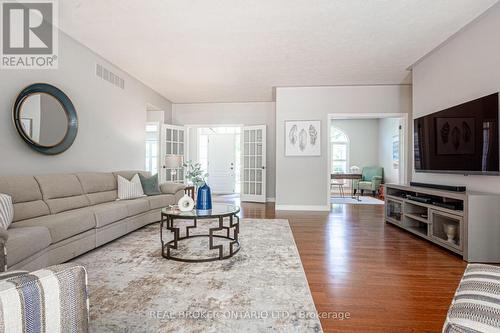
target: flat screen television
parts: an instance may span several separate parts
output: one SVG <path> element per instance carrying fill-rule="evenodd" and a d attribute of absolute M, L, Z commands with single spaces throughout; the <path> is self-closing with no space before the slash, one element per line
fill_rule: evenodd
<path fill-rule="evenodd" d="M 414 120 L 414 162 L 416 172 L 449 173 L 489 175 L 499 175 L 499 93 L 496 93 L 418 118 Z"/>

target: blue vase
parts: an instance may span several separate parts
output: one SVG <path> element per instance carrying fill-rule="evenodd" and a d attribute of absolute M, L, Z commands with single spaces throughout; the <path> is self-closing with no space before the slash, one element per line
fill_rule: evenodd
<path fill-rule="evenodd" d="M 212 209 L 212 205 L 211 190 L 207 183 L 205 183 L 200 187 L 198 188 L 196 209 L 199 210 L 208 210 Z"/>

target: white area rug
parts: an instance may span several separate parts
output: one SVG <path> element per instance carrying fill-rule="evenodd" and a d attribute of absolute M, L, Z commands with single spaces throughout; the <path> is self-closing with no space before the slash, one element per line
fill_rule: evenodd
<path fill-rule="evenodd" d="M 331 204 L 359 204 L 378 205 L 383 205 L 384 201 L 381 200 L 370 196 L 360 196 L 360 201 L 358 201 L 346 195 L 346 197 L 345 198 L 341 198 L 336 196 L 331 198 L 330 200 Z"/>
<path fill-rule="evenodd" d="M 90 326 L 92 332 L 277 332 L 322 332 L 313 301 L 288 221 L 284 220 L 245 220 L 241 220 L 240 231 L 241 250 L 231 259 L 206 263 L 183 263 L 164 259 L 160 252 L 159 224 L 150 225 L 73 260 L 87 267 L 90 295 Z M 198 222 L 200 225 L 212 222 Z M 206 251 L 204 247 L 198 251 Z"/>

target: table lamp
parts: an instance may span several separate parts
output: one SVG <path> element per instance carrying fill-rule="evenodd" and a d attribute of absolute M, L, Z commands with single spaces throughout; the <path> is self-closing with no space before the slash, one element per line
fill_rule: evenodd
<path fill-rule="evenodd" d="M 164 168 L 171 169 L 171 173 L 173 177 L 173 181 L 177 183 L 177 169 L 183 166 L 183 155 L 178 155 L 170 154 L 165 156 L 164 164 Z"/>

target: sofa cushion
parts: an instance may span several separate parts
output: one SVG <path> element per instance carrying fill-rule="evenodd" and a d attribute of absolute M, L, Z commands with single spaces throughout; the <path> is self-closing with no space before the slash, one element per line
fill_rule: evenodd
<path fill-rule="evenodd" d="M 17 221 L 42 216 L 50 214 L 48 206 L 46 204 L 42 199 L 42 194 L 38 183 L 33 176 L 12 176 L 10 177 L 6 176 L 4 177 L 0 177 L 0 193 L 11 195 L 14 209 L 14 215 L 13 222 Z"/>
<path fill-rule="evenodd" d="M 161 194 L 159 186 L 158 174 L 154 174 L 156 175 L 150 177 L 146 177 L 141 174 L 139 174 L 139 176 L 144 193 L 144 194 L 148 196 L 157 195 Z"/>
<path fill-rule="evenodd" d="M 185 191 L 183 190 L 187 187 L 183 184 L 182 184 L 171 182 L 165 182 L 160 185 L 160 189 L 163 194 L 175 194 L 180 191 Z"/>
<path fill-rule="evenodd" d="M 76 175 L 70 174 L 51 174 L 45 175 L 34 176 L 40 185 L 40 187 L 44 200 L 48 200 L 53 199 L 62 198 L 80 195 L 83 195 L 83 189 Z"/>
<path fill-rule="evenodd" d="M 94 205 L 116 201 L 117 197 L 117 190 L 111 190 L 113 191 L 100 192 L 92 193 L 87 195 L 90 205 Z"/>
<path fill-rule="evenodd" d="M 39 183 L 43 198 L 43 199 L 47 204 L 50 210 L 51 214 L 55 214 L 66 211 L 89 206 L 90 204 L 88 198 L 84 195 L 82 186 L 76 175 L 70 174 L 53 174 L 49 175 L 34 176 Z"/>
<path fill-rule="evenodd" d="M 46 227 L 40 226 L 34 226 L 32 227 L 12 227 L 8 229 L 9 238 L 6 243 L 7 255 L 7 265 L 11 266 L 27 258 L 48 247 L 51 243 L 51 239 L 49 231 Z"/>
<path fill-rule="evenodd" d="M 52 239 L 52 243 L 56 243 L 96 227 L 96 223 L 93 211 L 89 208 L 83 208 L 61 213 L 17 222 L 12 224 L 11 228 L 23 227 L 42 226 L 48 228 Z"/>
<path fill-rule="evenodd" d="M 55 214 L 80 208 L 86 207 L 90 205 L 89 200 L 84 194 L 80 196 L 74 196 L 65 198 L 61 198 L 48 200 L 46 202 L 49 207 L 51 214 Z"/>
<path fill-rule="evenodd" d="M 14 209 L 14 217 L 13 222 L 49 215 L 50 213 L 49 209 L 46 203 L 41 200 L 37 200 L 39 201 L 35 201 L 27 202 L 17 203 L 13 205 Z"/>
<path fill-rule="evenodd" d="M 141 199 L 136 199 L 123 201 L 127 206 L 128 211 L 128 215 L 129 217 L 137 215 L 146 212 L 150 210 L 149 201 L 145 198 L 139 198 Z"/>
<path fill-rule="evenodd" d="M 110 191 L 117 189 L 117 184 L 115 176 L 111 173 L 92 173 L 77 173 L 76 175 L 80 182 L 82 186 L 84 193 L 88 194 L 91 193 Z"/>
<path fill-rule="evenodd" d="M 13 203 L 27 202 L 31 201 L 42 200 L 42 194 L 38 183 L 33 176 L 5 176 L 0 178 L 0 193 L 4 193 L 10 195 L 12 198 Z"/>
<path fill-rule="evenodd" d="M 96 221 L 96 226 L 99 228 L 104 226 L 126 218 L 128 217 L 128 209 L 125 201 L 115 201 L 113 202 L 105 203 L 90 207 L 90 209 L 94 212 Z"/>
<path fill-rule="evenodd" d="M 145 196 L 143 190 L 140 180 L 139 176 L 136 174 L 130 181 L 123 177 L 119 175 L 117 176 L 118 190 L 118 200 L 128 200 L 143 197 Z"/>
<path fill-rule="evenodd" d="M 170 205 L 176 204 L 175 196 L 170 194 L 164 194 L 156 196 L 152 196 L 145 198 L 145 200 L 149 201 L 150 209 L 155 209 L 168 207 Z"/>
<path fill-rule="evenodd" d="M 116 200 L 117 196 L 117 182 L 115 176 L 111 173 L 77 173 L 76 175 L 80 182 L 82 186 L 84 192 L 89 199 L 91 205 L 96 205 L 101 203 L 110 202 Z"/>

